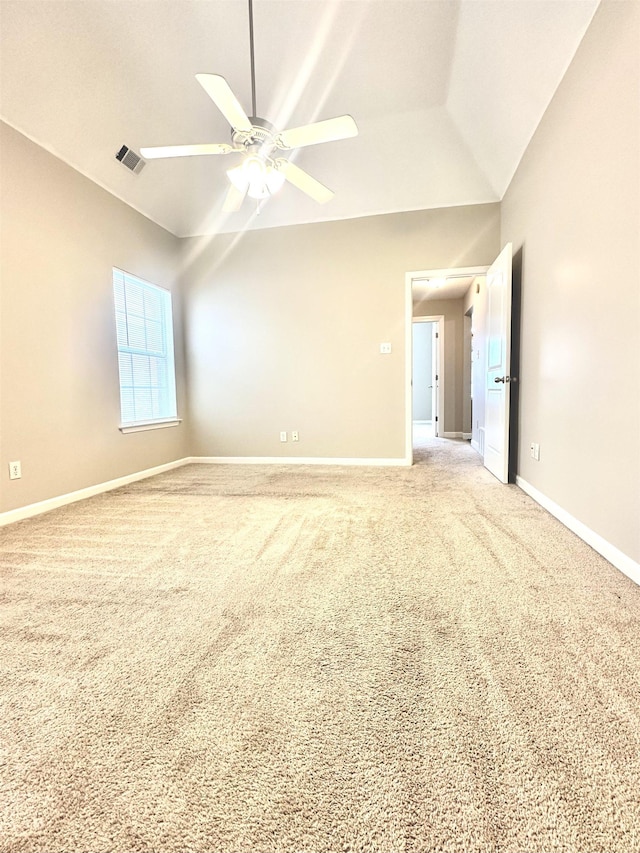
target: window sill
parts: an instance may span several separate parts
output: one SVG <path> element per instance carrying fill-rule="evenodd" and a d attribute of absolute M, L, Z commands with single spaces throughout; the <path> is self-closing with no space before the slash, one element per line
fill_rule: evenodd
<path fill-rule="evenodd" d="M 143 422 L 139 422 L 120 425 L 119 430 L 124 434 L 178 426 L 183 420 L 175 417 L 170 419 Z"/>

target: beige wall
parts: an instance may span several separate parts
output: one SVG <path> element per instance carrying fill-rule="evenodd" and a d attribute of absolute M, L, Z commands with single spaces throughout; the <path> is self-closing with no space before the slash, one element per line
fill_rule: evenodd
<path fill-rule="evenodd" d="M 499 205 L 492 204 L 372 217 L 251 232 L 239 238 L 223 235 L 210 242 L 205 238 L 184 241 L 184 280 L 187 287 L 186 331 L 192 453 L 197 456 L 290 456 L 344 458 L 403 458 L 405 451 L 405 273 L 411 270 L 488 264 L 498 255 Z M 280 444 L 280 430 L 299 430 L 300 442 Z M 379 355 L 379 343 L 391 341 L 392 355 Z M 456 401 L 446 423 L 463 417 Z"/>
<path fill-rule="evenodd" d="M 444 368 L 442 372 L 444 397 L 444 415 L 441 431 L 445 433 L 462 433 L 464 426 L 464 369 L 463 350 L 464 338 L 463 315 L 463 299 L 453 299 L 433 300 L 429 299 L 414 303 L 413 316 L 419 317 L 440 315 L 444 317 Z"/>
<path fill-rule="evenodd" d="M 522 246 L 522 329 L 519 473 L 529 483 L 634 560 L 640 560 L 640 468 L 639 445 L 640 403 L 640 169 L 640 72 L 639 63 L 640 3 L 604 1 L 599 9 L 510 186 L 502 205 L 502 242 L 513 241 L 515 252 Z M 528 450 L 531 441 L 540 443 L 541 461 L 531 459 Z"/>
<path fill-rule="evenodd" d="M 0 512 L 84 488 L 183 457 L 187 453 L 186 426 L 128 435 L 119 433 L 119 391 L 115 331 L 113 319 L 112 266 L 120 267 L 173 291 L 179 415 L 185 411 L 183 351 L 180 295 L 176 288 L 179 241 L 1 122 L 1 225 L 0 310 L 1 401 L 0 412 Z M 8 461 L 21 460 L 22 480 L 8 480 Z"/>

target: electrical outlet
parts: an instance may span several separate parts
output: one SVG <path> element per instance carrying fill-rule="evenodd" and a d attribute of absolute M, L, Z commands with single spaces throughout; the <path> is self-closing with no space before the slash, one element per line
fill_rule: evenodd
<path fill-rule="evenodd" d="M 540 447 L 538 443 L 530 442 L 530 454 L 533 459 L 540 462 Z"/>
<path fill-rule="evenodd" d="M 9 462 L 9 475 L 11 480 L 20 479 L 21 477 L 21 462 L 19 461 Z"/>
<path fill-rule="evenodd" d="M 293 442 L 295 442 L 299 441 L 299 435 L 298 431 L 292 431 L 291 434 L 291 438 Z"/>
<path fill-rule="evenodd" d="M 283 442 L 287 442 L 287 432 L 285 431 L 281 431 L 280 434 L 280 441 Z"/>
<path fill-rule="evenodd" d="M 380 353 L 383 354 L 390 354 L 392 351 L 392 347 L 390 342 L 384 342 L 380 344 Z"/>

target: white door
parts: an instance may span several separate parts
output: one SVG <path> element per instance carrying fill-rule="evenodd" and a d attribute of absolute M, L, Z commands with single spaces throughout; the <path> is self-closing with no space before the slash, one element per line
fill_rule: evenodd
<path fill-rule="evenodd" d="M 432 323 L 432 383 L 431 387 L 432 397 L 432 413 L 433 433 L 435 437 L 439 437 L 440 425 L 439 398 L 439 377 L 440 373 L 439 364 L 439 323 Z"/>
<path fill-rule="evenodd" d="M 486 368 L 485 423 L 484 466 L 503 483 L 508 483 L 509 441 L 509 430 L 511 318 L 512 274 L 512 244 L 508 243 L 488 271 L 486 279 L 487 293 L 486 344 L 487 359 Z"/>

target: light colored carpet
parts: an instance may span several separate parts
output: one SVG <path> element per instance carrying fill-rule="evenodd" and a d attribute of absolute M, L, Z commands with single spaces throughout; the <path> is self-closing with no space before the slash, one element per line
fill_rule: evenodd
<path fill-rule="evenodd" d="M 500 486 L 465 442 L 431 440 L 412 469 L 192 465 L 0 530 L 2 576 L 0 851 L 75 851 L 258 853 L 262 851 L 457 851 L 468 853 L 543 851 L 630 853 L 640 850 L 640 590 L 516 488 Z"/>

